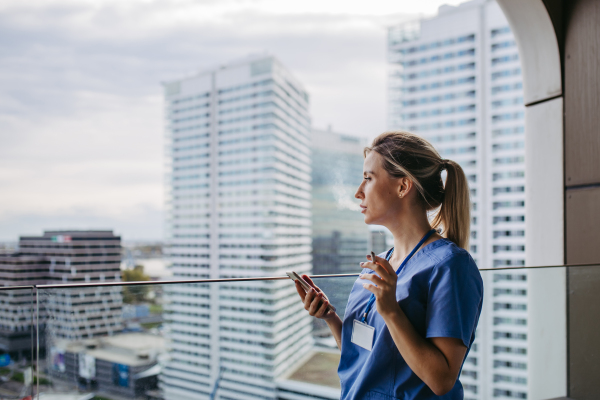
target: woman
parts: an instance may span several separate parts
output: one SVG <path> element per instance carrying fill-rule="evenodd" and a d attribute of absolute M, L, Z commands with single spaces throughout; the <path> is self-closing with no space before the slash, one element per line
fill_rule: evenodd
<path fill-rule="evenodd" d="M 335 312 L 327 312 L 328 298 L 305 274 L 304 278 L 313 288 L 307 293 L 296 283 L 297 289 L 309 314 L 326 321 L 342 353 L 338 371 L 342 387 L 341 400 L 368 399 L 463 399 L 463 391 L 458 377 L 473 341 L 482 305 L 483 285 L 479 271 L 466 249 L 468 245 L 470 217 L 469 190 L 464 172 L 456 162 L 442 159 L 430 143 L 416 135 L 405 132 L 391 132 L 380 135 L 364 151 L 364 179 L 354 196 L 362 201 L 360 205 L 366 224 L 384 225 L 394 236 L 394 248 L 361 264 L 364 269 L 351 290 L 343 322 Z M 430 223 L 427 213 L 437 211 Z M 443 169 L 447 176 L 445 186 L 442 181 Z"/>

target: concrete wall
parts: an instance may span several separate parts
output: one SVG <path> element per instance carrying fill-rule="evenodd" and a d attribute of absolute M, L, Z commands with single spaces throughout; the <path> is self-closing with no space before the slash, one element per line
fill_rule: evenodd
<path fill-rule="evenodd" d="M 565 0 L 564 66 L 565 130 L 564 140 L 565 152 L 565 229 L 566 237 L 565 244 L 566 260 L 567 264 L 600 263 L 600 3 L 596 0 Z M 581 268 L 570 268 L 568 273 L 569 337 L 569 397 L 577 400 L 600 399 L 600 387 L 597 382 L 600 372 L 600 342 L 597 337 L 600 330 L 600 268 L 585 267 Z"/>

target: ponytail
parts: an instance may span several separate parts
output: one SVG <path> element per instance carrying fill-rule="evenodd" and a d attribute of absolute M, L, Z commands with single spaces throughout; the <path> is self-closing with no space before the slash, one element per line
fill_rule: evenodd
<path fill-rule="evenodd" d="M 383 159 L 383 167 L 392 176 L 396 178 L 407 177 L 413 182 L 427 211 L 433 211 L 437 210 L 431 222 L 433 228 L 441 229 L 441 234 L 460 247 L 468 250 L 468 245 L 470 233 L 470 204 L 468 183 L 464 172 L 458 163 L 450 160 L 444 160 L 430 143 L 423 138 L 411 133 L 400 131 L 384 133 L 375 138 L 371 146 L 364 149 L 364 155 L 371 151 L 377 152 Z M 445 185 L 442 181 L 441 173 L 445 168 L 447 175 Z"/>
<path fill-rule="evenodd" d="M 440 209 L 432 220 L 432 228 L 443 228 L 443 235 L 461 248 L 468 249 L 469 236 L 470 232 L 470 207 L 469 190 L 467 180 L 463 170 L 456 162 L 449 160 L 443 160 L 443 166 L 447 172 L 446 182 L 444 188 L 444 194 Z"/>

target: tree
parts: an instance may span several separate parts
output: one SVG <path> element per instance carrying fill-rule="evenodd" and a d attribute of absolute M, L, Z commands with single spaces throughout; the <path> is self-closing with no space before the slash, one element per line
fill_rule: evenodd
<path fill-rule="evenodd" d="M 124 286 L 123 293 L 123 299 L 124 303 L 138 303 L 144 301 L 149 291 L 150 287 L 147 285 L 136 285 L 132 286 Z M 136 265 L 133 269 L 129 269 L 122 271 L 122 279 L 126 282 L 149 281 L 150 277 L 144 273 L 144 265 Z"/>

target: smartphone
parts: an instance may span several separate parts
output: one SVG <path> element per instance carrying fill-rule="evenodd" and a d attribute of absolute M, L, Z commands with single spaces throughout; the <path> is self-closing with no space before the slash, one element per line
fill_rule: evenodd
<path fill-rule="evenodd" d="M 307 292 L 312 288 L 304 279 L 295 272 L 294 271 L 286 272 L 286 274 L 294 281 L 298 281 L 304 290 Z M 334 312 L 337 310 L 336 309 L 330 302 L 327 308 L 330 311 Z"/>

